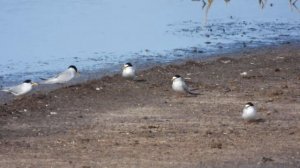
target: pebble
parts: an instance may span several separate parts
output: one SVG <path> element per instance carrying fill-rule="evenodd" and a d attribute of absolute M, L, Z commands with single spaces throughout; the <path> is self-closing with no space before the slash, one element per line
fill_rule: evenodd
<path fill-rule="evenodd" d="M 50 112 L 50 115 L 57 115 L 57 112 Z"/>
<path fill-rule="evenodd" d="M 95 88 L 97 91 L 99 91 L 103 89 L 103 87 L 99 87 Z"/>
<path fill-rule="evenodd" d="M 243 77 L 247 76 L 248 73 L 247 72 L 243 72 L 239 74 Z"/>
<path fill-rule="evenodd" d="M 231 62 L 231 60 L 222 60 L 221 62 L 225 64 L 227 64 Z"/>

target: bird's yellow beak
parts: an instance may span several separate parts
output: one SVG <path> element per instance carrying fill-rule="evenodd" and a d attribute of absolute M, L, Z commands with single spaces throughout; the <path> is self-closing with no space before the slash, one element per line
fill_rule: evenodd
<path fill-rule="evenodd" d="M 32 82 L 32 84 L 31 82 L 32 86 L 38 86 L 38 83 Z"/>
<path fill-rule="evenodd" d="M 175 80 L 176 78 L 177 77 L 172 77 L 171 81 Z"/>

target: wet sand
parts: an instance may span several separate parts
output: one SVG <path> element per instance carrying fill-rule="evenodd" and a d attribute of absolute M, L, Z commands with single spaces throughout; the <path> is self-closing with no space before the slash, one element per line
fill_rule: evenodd
<path fill-rule="evenodd" d="M 247 167 L 298 167 L 300 163 L 300 51 L 300 44 L 286 44 L 280 46 L 241 51 L 237 53 L 227 54 L 205 60 L 188 61 L 182 64 L 159 66 L 139 72 L 139 78 L 147 81 L 136 82 L 123 80 L 120 75 L 108 76 L 95 80 L 62 88 L 49 92 L 38 91 L 0 106 L 0 167 L 78 167 L 82 168 L 103 167 Z M 201 95 L 195 96 L 178 95 L 171 90 L 171 79 L 174 74 L 179 74 L 183 76 L 191 87 L 198 89 Z M 260 121 L 252 123 L 246 123 L 241 118 L 241 111 L 245 103 L 251 101 L 257 106 Z M 241 72 L 247 72 L 247 76 L 240 76 Z"/>

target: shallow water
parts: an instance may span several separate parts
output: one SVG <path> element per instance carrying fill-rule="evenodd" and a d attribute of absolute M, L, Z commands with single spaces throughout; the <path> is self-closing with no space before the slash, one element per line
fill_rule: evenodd
<path fill-rule="evenodd" d="M 291 6 L 287 0 L 269 0 L 263 10 L 257 1 L 233 0 L 228 3 L 220 0 L 214 2 L 206 13 L 207 5 L 202 9 L 203 1 L 179 0 L 162 0 L 158 1 L 144 0 L 62 0 L 58 1 L 48 0 L 0 0 L 0 85 L 9 85 L 17 83 L 29 78 L 36 80 L 40 77 L 47 77 L 65 69 L 71 64 L 76 65 L 87 77 L 90 72 L 119 72 L 121 64 L 130 61 L 137 65 L 161 63 L 192 56 L 199 57 L 213 53 L 224 52 L 240 48 L 274 44 L 279 44 L 283 42 L 300 39 L 300 13 L 296 6 Z M 298 1 L 295 5 L 300 5 Z"/>

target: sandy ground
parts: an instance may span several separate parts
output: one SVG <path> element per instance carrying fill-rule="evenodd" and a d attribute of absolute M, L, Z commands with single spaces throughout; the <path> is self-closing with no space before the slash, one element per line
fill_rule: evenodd
<path fill-rule="evenodd" d="M 277 47 L 271 47 L 223 55 L 216 58 L 203 61 L 191 61 L 178 65 L 172 65 L 157 67 L 139 72 L 140 78 L 147 80 L 138 82 L 126 81 L 118 75 L 58 89 L 47 93 L 39 91 L 0 106 L 0 167 L 10 168 L 21 167 L 77 167 L 81 168 L 104 167 L 232 167 L 300 167 L 300 46 L 295 44 L 287 44 Z M 179 74 L 185 77 L 191 87 L 198 88 L 201 95 L 195 97 L 191 96 L 179 96 L 171 90 L 171 79 L 174 74 Z M 260 120 L 254 123 L 245 123 L 241 118 L 241 110 L 247 101 L 251 101 L 257 106 Z M 240 76 L 243 71 L 249 74 L 244 77 Z"/>

